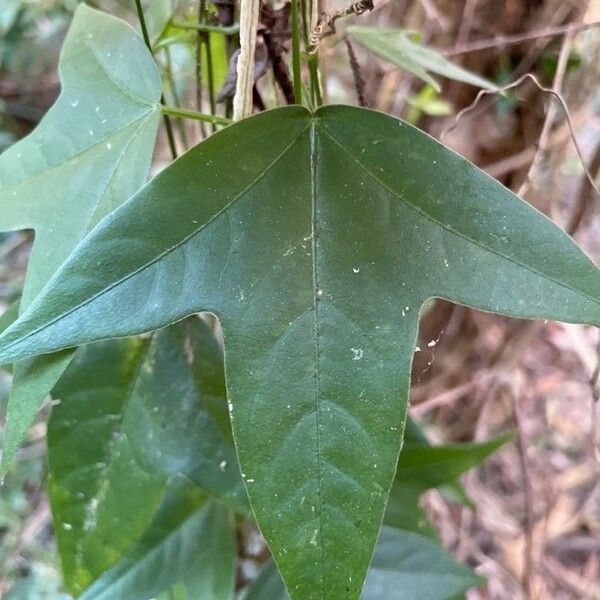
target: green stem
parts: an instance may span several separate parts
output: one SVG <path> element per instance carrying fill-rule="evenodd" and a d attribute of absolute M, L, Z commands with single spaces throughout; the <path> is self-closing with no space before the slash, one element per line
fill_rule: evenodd
<path fill-rule="evenodd" d="M 163 105 L 161 108 L 162 115 L 169 115 L 176 118 L 181 118 L 194 120 L 204 122 L 211 123 L 215 125 L 219 125 L 226 126 L 231 124 L 232 120 L 222 117 L 200 113 L 195 111 L 168 106 Z"/>
<path fill-rule="evenodd" d="M 304 46 L 305 48 L 309 48 L 309 37 L 308 26 L 309 18 L 308 11 L 307 0 L 300 0 L 300 4 L 302 17 L 302 30 Z"/>
<path fill-rule="evenodd" d="M 151 51 L 151 44 L 146 24 L 142 6 L 141 4 L 141 0 L 135 0 L 136 4 L 136 7 L 140 24 L 142 30 L 143 38 L 149 50 Z"/>
<path fill-rule="evenodd" d="M 207 63 L 207 75 L 208 91 L 210 107 L 210 111 L 212 115 L 216 114 L 215 90 L 214 83 L 214 77 L 212 55 L 212 51 L 210 43 L 209 31 L 199 31 L 199 33 L 202 44 L 205 47 Z M 204 24 L 206 17 L 206 0 L 200 0 L 200 15 L 199 24 Z M 215 131 L 215 125 L 213 122 L 212 127 L 213 134 Z"/>
<path fill-rule="evenodd" d="M 291 17 L 292 51 L 292 64 L 295 104 L 302 104 L 302 85 L 301 68 L 300 45 L 300 29 L 298 15 L 298 0 L 291 0 Z"/>
<path fill-rule="evenodd" d="M 152 54 L 152 46 L 149 37 L 141 3 L 141 0 L 135 0 L 136 7 L 144 41 L 150 53 Z M 177 153 L 173 131 L 170 120 L 166 114 L 164 114 L 164 121 L 170 149 L 173 159 L 177 159 Z M 165 102 L 164 94 L 161 94 L 160 102 L 164 105 Z"/>
<path fill-rule="evenodd" d="M 323 103 L 320 85 L 319 71 L 318 54 L 313 56 L 309 56 L 307 61 L 309 69 L 309 79 L 312 104 L 320 107 Z M 300 0 L 302 12 L 302 21 L 303 25 L 302 29 L 304 46 L 306 50 L 310 45 L 309 38 L 309 33 L 310 13 L 312 13 L 312 2 L 316 2 L 319 0 Z"/>
<path fill-rule="evenodd" d="M 309 64 L 309 68 L 311 91 L 313 95 L 312 99 L 314 104 L 317 106 L 321 106 L 323 103 L 319 76 L 318 55 L 310 57 Z"/>
<path fill-rule="evenodd" d="M 216 114 L 215 88 L 214 81 L 214 76 L 212 56 L 212 50 L 210 45 L 210 41 L 207 34 L 205 34 L 206 38 L 205 37 L 204 44 L 206 49 L 207 67 L 208 90 L 209 100 L 211 112 L 213 115 Z"/>
<path fill-rule="evenodd" d="M 239 33 L 239 23 L 228 27 L 213 25 L 202 23 L 186 23 L 173 20 L 172 25 L 177 28 L 185 30 L 191 30 L 209 33 L 219 33 L 229 37 Z"/>
<path fill-rule="evenodd" d="M 174 103 L 177 108 L 181 107 L 179 95 L 177 91 L 175 79 L 173 75 L 172 60 L 169 48 L 165 48 L 167 67 L 167 75 L 171 89 L 171 93 Z M 179 134 L 184 147 L 187 149 L 189 145 L 184 123 L 179 120 Z"/>

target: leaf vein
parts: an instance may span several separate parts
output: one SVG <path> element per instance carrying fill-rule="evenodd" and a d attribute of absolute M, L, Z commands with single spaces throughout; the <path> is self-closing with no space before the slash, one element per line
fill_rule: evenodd
<path fill-rule="evenodd" d="M 346 153 L 355 163 L 375 181 L 384 188 L 392 195 L 427 219 L 450 233 L 471 243 L 490 253 L 494 254 L 524 269 L 574 293 L 590 301 L 595 304 L 600 305 L 600 300 L 594 298 L 585 293 L 557 280 L 542 272 L 496 250 L 453 228 L 449 225 L 443 223 L 419 207 L 409 202 L 379 178 L 340 142 L 326 130 L 322 127 L 317 125 L 321 131 Z"/>

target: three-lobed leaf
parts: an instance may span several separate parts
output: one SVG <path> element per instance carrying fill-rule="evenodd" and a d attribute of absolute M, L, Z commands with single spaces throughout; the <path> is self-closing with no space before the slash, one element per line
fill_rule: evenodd
<path fill-rule="evenodd" d="M 88 230 L 141 187 L 147 176 L 159 119 L 160 80 L 156 66 L 137 33 L 122 20 L 81 5 L 76 12 L 62 51 L 59 66 L 62 89 L 60 97 L 32 133 L 0 156 L 0 231 L 34 229 L 35 237 L 21 303 L 21 312 L 28 306 Z M 17 364 L 8 410 L 4 442 L 3 469 L 7 469 L 16 450 L 41 403 L 69 364 L 73 353 L 68 352 Z"/>
<path fill-rule="evenodd" d="M 181 157 L 88 235 L 39 298 L 0 339 L 0 361 L 9 361 L 105 338 L 128 335 L 161 327 L 200 310 L 213 311 L 221 320 L 225 337 L 227 384 L 235 440 L 252 507 L 293 598 L 358 598 L 379 530 L 402 439 L 408 385 L 420 307 L 430 297 L 440 297 L 484 310 L 522 317 L 600 324 L 600 273 L 593 263 L 549 220 L 470 164 L 416 129 L 385 115 L 357 108 L 334 106 L 319 109 L 314 115 L 297 106 L 266 112 L 224 130 Z"/>

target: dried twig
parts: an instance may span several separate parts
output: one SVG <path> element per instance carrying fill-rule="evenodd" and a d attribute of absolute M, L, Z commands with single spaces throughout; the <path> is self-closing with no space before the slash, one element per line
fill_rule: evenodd
<path fill-rule="evenodd" d="M 574 208 L 569 221 L 565 229 L 569 235 L 573 235 L 579 227 L 593 197 L 595 190 L 590 183 L 587 177 L 584 176 L 578 190 Z M 593 176 L 600 172 L 600 144 L 598 144 L 589 165 L 589 170 Z"/>
<path fill-rule="evenodd" d="M 549 138 L 556 119 L 556 106 L 552 103 L 548 108 L 540 136 L 538 142 L 538 148 L 525 178 L 518 191 L 518 195 L 523 197 L 529 189 L 530 184 L 546 154 Z M 573 43 L 573 38 L 571 33 L 565 37 L 562 45 L 552 86 L 552 90 L 557 97 L 561 97 L 562 90 L 568 62 Z"/>
<path fill-rule="evenodd" d="M 596 458 L 600 463 L 600 440 L 598 437 L 598 406 L 600 402 L 600 336 L 599 336 L 596 353 L 597 355 L 597 362 L 593 372 L 592 373 L 589 382 L 592 394 L 591 434 L 594 453 Z"/>
<path fill-rule="evenodd" d="M 484 50 L 509 46 L 545 38 L 557 37 L 567 34 L 575 34 L 600 25 L 600 21 L 589 23 L 575 24 L 553 27 L 548 27 L 527 33 L 503 36 L 496 36 L 495 38 L 457 45 L 449 48 L 441 48 L 437 50 L 446 56 L 454 56 Z"/>
<path fill-rule="evenodd" d="M 240 5 L 240 54 L 237 63 L 237 78 L 236 89 L 233 101 L 233 119 L 236 121 L 252 114 L 252 91 L 254 80 L 254 58 L 260 6 L 260 0 L 241 0 Z"/>
<path fill-rule="evenodd" d="M 335 22 L 341 18 L 350 15 L 360 15 L 368 11 L 372 11 L 374 7 L 374 0 L 358 0 L 345 9 L 335 11 L 329 14 L 323 13 L 319 19 L 310 36 L 310 46 L 308 52 L 310 54 L 315 54 L 318 50 L 318 45 L 322 39 L 335 34 Z"/>
<path fill-rule="evenodd" d="M 364 79 L 361 72 L 360 65 L 357 58 L 352 44 L 347 35 L 344 35 L 344 42 L 346 47 L 353 76 L 355 88 L 359 105 L 362 107 L 368 107 L 369 105 L 366 95 L 366 87 Z"/>
<path fill-rule="evenodd" d="M 261 8 L 261 21 L 265 28 L 262 34 L 268 53 L 274 77 L 282 92 L 287 104 L 294 104 L 295 100 L 293 84 L 291 80 L 287 63 L 284 57 L 284 48 L 279 38 L 284 31 L 281 29 L 287 29 L 289 25 L 290 4 L 286 4 L 279 14 L 275 10 L 270 3 L 264 2 Z"/>
<path fill-rule="evenodd" d="M 587 166 L 580 146 L 577 140 L 569 110 L 562 96 L 551 89 L 543 86 L 533 73 L 526 73 L 510 84 L 493 90 L 481 89 L 472 103 L 457 113 L 451 125 L 441 133 L 440 139 L 442 139 L 455 128 L 460 120 L 467 114 L 476 108 L 479 104 L 482 98 L 489 95 L 502 94 L 508 91 L 519 87 L 524 81 L 529 80 L 533 82 L 541 91 L 550 95 L 558 101 L 564 112 L 574 146 L 581 162 L 588 180 L 596 194 L 600 197 L 600 192 L 596 187 L 594 179 Z"/>
<path fill-rule="evenodd" d="M 513 386 L 506 385 L 506 389 L 511 401 L 517 429 L 517 438 L 516 442 L 521 473 L 521 478 L 524 497 L 525 517 L 525 529 L 524 533 L 525 545 L 523 551 L 522 587 L 526 590 L 528 598 L 533 598 L 533 580 L 535 565 L 533 543 L 534 522 L 533 505 L 533 499 L 534 495 L 528 468 L 526 454 L 526 450 L 528 445 L 523 425 L 524 421 L 522 411 L 517 393 Z"/>

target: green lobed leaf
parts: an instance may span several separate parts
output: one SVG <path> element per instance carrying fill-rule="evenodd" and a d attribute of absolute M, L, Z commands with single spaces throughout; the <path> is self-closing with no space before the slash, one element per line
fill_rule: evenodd
<path fill-rule="evenodd" d="M 465 567 L 457 563 L 436 543 L 417 533 L 404 531 L 390 527 L 383 526 L 367 576 L 361 599 L 366 600 L 428 600 L 451 600 L 468 589 L 483 584 L 484 580 Z"/>
<path fill-rule="evenodd" d="M 512 438 L 512 434 L 506 434 L 482 443 L 471 443 L 436 445 L 431 445 L 424 434 L 414 421 L 407 419 L 404 442 L 400 455 L 395 480 L 391 489 L 384 519 L 385 524 L 407 531 L 415 532 L 435 538 L 435 533 L 426 516 L 418 504 L 420 496 L 429 488 L 445 488 L 457 498 L 465 500 L 465 494 L 458 480 L 459 476 L 482 462 Z"/>
<path fill-rule="evenodd" d="M 147 176 L 159 119 L 160 80 L 156 66 L 138 34 L 125 22 L 81 4 L 75 14 L 62 51 L 59 66 L 62 89 L 60 97 L 32 133 L 0 155 L 0 231 L 35 229 L 35 236 L 21 303 L 21 311 L 27 307 L 85 234 L 102 218 L 139 189 Z M 6 472 L 25 433 L 41 404 L 69 363 L 72 352 L 16 364 L 11 395 L 7 411 L 2 471 Z"/>
<path fill-rule="evenodd" d="M 485 89 L 498 89 L 493 83 L 449 61 L 437 52 L 411 40 L 404 30 L 376 27 L 349 26 L 346 32 L 378 56 L 413 74 L 430 85 L 436 90 L 440 91 L 440 86 L 428 73 L 434 73 L 450 79 L 462 82 Z"/>
<path fill-rule="evenodd" d="M 184 589 L 189 600 L 226 600 L 234 596 L 236 546 L 228 513 L 223 507 L 212 501 L 204 501 L 198 493 L 179 486 L 170 490 L 162 504 L 159 512 L 146 533 L 131 551 L 111 569 L 105 573 L 80 596 L 81 600 L 148 600 L 177 584 Z"/>
<path fill-rule="evenodd" d="M 412 481 L 419 484 L 423 490 L 451 483 L 468 470 L 480 464 L 489 456 L 513 438 L 512 432 L 481 443 L 463 443 L 434 446 L 419 441 L 405 440 L 399 460 L 396 477 L 399 481 L 406 482 Z"/>
<path fill-rule="evenodd" d="M 196 317 L 144 339 L 134 338 L 108 341 L 81 347 L 53 393 L 62 402 L 54 408 L 48 427 L 49 471 L 48 487 L 66 585 L 71 592 L 78 593 L 118 560 L 144 532 L 154 514 L 168 477 L 180 473 L 206 491 L 242 512 L 246 512 L 246 498 L 233 449 L 225 440 L 206 410 L 215 392 L 224 400 L 223 379 L 219 353 L 215 354 L 214 341 L 208 326 Z M 216 362 L 212 372 L 202 365 Z"/>
<path fill-rule="evenodd" d="M 164 326 L 201 309 L 213 312 L 221 319 L 225 341 L 228 396 L 238 454 L 254 513 L 294 598 L 327 600 L 358 597 L 377 536 L 401 443 L 409 378 L 420 308 L 430 297 L 440 297 L 476 308 L 520 317 L 600 324 L 600 272 L 565 233 L 494 180 L 417 129 L 381 113 L 333 105 L 311 113 L 297 106 L 262 113 L 219 132 L 180 158 L 98 226 L 82 243 L 24 315 L 0 337 L 0 363 L 114 336 L 130 335 Z"/>

